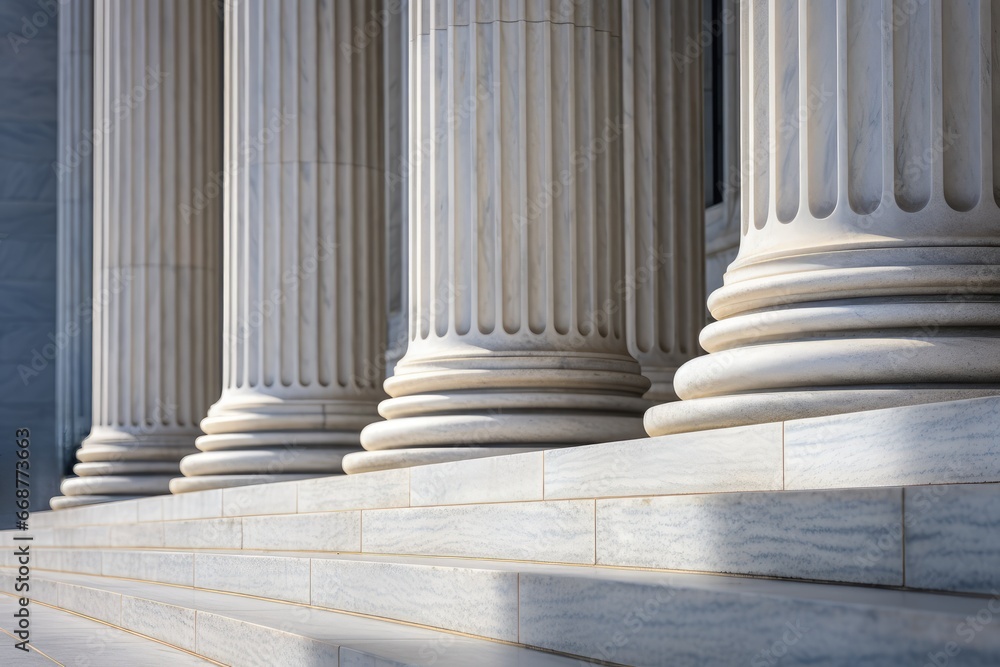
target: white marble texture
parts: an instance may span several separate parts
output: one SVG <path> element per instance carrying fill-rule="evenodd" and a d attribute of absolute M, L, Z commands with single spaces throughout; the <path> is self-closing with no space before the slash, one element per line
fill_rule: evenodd
<path fill-rule="evenodd" d="M 704 493 L 735 491 L 778 490 L 782 488 L 782 424 L 765 424 L 699 433 L 679 434 L 646 439 L 548 451 L 544 453 L 545 487 L 545 499 Z"/>
<path fill-rule="evenodd" d="M 66 526 L 77 525 L 100 524 L 132 523 L 140 519 L 139 508 L 141 504 L 153 500 L 148 498 L 105 503 L 97 506 L 86 506 L 67 511 L 62 524 Z M 59 515 L 55 511 L 53 515 Z"/>
<path fill-rule="evenodd" d="M 903 582 L 902 489 L 863 489 L 821 492 L 734 493 L 626 499 L 597 500 L 597 564 L 605 565 L 742 574 L 901 586 Z"/>
<path fill-rule="evenodd" d="M 362 548 L 364 552 L 468 557 L 592 564 L 594 560 L 594 501 L 538 502 L 377 510 L 365 511 L 363 519 Z"/>
<path fill-rule="evenodd" d="M 359 449 L 359 432 L 378 417 L 375 406 L 384 395 L 385 309 L 383 78 L 382 28 L 368 32 L 369 13 L 381 9 L 367 0 L 300 0 L 259 6 L 241 2 L 225 2 L 226 164 L 233 172 L 226 184 L 224 304 L 222 393 L 201 424 L 206 434 L 196 441 L 201 453 L 190 455 L 180 465 L 185 477 L 170 483 L 174 493 L 341 473 L 343 455 Z M 350 49 L 358 33 L 367 39 L 366 49 Z"/>
<path fill-rule="evenodd" d="M 338 665 L 338 646 L 220 615 L 199 611 L 197 621 L 197 652 L 201 655 L 233 667 L 270 667 L 281 664 L 296 665 Z"/>
<path fill-rule="evenodd" d="M 237 518 L 223 518 L 186 521 L 168 522 L 163 523 L 164 542 L 172 548 L 217 548 L 238 549 L 242 547 L 242 527 L 241 520 Z"/>
<path fill-rule="evenodd" d="M 153 551 L 121 551 L 110 550 L 100 552 L 101 564 L 101 575 L 184 586 L 194 586 L 194 557 L 193 553 Z"/>
<path fill-rule="evenodd" d="M 297 487 L 298 512 L 305 512 L 403 507 L 409 506 L 409 490 L 410 470 L 398 470 L 373 472 L 358 476 L 334 477 L 298 482 Z"/>
<path fill-rule="evenodd" d="M 526 501 L 542 500 L 544 459 L 541 451 L 508 456 L 490 457 L 425 466 L 418 466 L 410 469 L 410 506 L 419 506 Z"/>
<path fill-rule="evenodd" d="M 56 547 L 88 547 L 106 545 L 110 543 L 111 526 L 82 526 L 80 527 L 70 527 L 62 529 L 45 529 L 32 532 L 37 542 Z"/>
<path fill-rule="evenodd" d="M 785 425 L 785 488 L 790 489 L 806 489 L 984 482 L 1000 482 L 1000 442 L 995 435 L 1000 429 L 1000 397 L 969 400 L 873 411 L 857 414 L 788 421 Z"/>
<path fill-rule="evenodd" d="M 915 487 L 905 489 L 906 563 L 906 586 L 917 588 L 970 592 L 996 596 L 1000 595 L 1000 484 Z"/>
<path fill-rule="evenodd" d="M 101 552 L 85 549 L 48 549 L 37 549 L 32 552 L 33 558 L 33 566 L 39 569 L 72 572 L 87 574 L 102 574 L 102 556 Z M 10 566 L 14 564 L 12 559 L 4 561 L 4 565 Z M 13 551 L 7 552 L 13 557 Z"/>
<path fill-rule="evenodd" d="M 362 513 L 358 511 L 342 511 L 321 513 L 273 516 L 247 517 L 242 520 L 243 540 L 242 549 L 323 551 L 340 551 L 357 552 L 361 550 Z"/>
<path fill-rule="evenodd" d="M 194 587 L 212 590 L 234 592 L 262 597 L 309 604 L 310 600 L 310 563 L 308 559 L 298 558 L 241 555 L 196 554 L 194 566 Z"/>
<path fill-rule="evenodd" d="M 114 624 L 120 626 L 121 614 L 121 601 L 123 596 L 119 593 L 66 583 L 57 583 L 56 587 L 59 607 Z"/>
<path fill-rule="evenodd" d="M 68 499 L 52 499 L 53 508 L 87 502 L 105 502 L 107 495 L 131 496 L 164 494 L 182 456 L 194 450 L 200 420 L 219 391 L 221 219 L 221 199 L 203 194 L 222 164 L 219 17 L 210 3 L 188 0 L 168 4 L 98 0 L 94 6 L 94 124 L 102 137 L 94 146 L 93 427 L 77 454 L 76 477 L 64 480 L 60 489 Z M 140 37 L 153 29 L 159 34 L 155 43 Z"/>
<path fill-rule="evenodd" d="M 131 524 L 110 526 L 108 532 L 109 540 L 108 544 L 115 547 L 144 547 L 161 548 L 165 546 L 165 532 L 163 523 L 148 523 L 144 524 Z"/>
<path fill-rule="evenodd" d="M 196 640 L 195 620 L 196 614 L 194 610 L 135 597 L 124 595 L 121 601 L 121 624 L 123 628 L 160 640 L 189 651 L 195 651 L 197 647 Z"/>
<path fill-rule="evenodd" d="M 517 641 L 517 572 L 480 569 L 473 567 L 453 567 L 385 562 L 368 562 L 357 560 L 312 559 L 311 603 L 318 606 L 405 621 L 506 641 Z"/>
<path fill-rule="evenodd" d="M 222 512 L 224 516 L 237 516 L 270 515 L 293 513 L 297 512 L 297 483 L 292 482 L 229 488 L 223 490 L 223 505 Z"/>
<path fill-rule="evenodd" d="M 222 506 L 223 502 L 223 490 L 208 490 L 180 495 L 162 497 L 161 502 L 162 520 L 167 521 L 193 519 L 216 518 L 223 516 Z"/>
<path fill-rule="evenodd" d="M 163 518 L 162 501 L 166 496 L 157 496 L 135 500 L 137 520 L 141 522 L 148 521 L 161 521 Z"/>

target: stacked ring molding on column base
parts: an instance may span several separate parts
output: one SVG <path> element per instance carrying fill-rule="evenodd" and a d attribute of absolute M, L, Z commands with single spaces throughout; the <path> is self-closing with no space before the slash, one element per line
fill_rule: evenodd
<path fill-rule="evenodd" d="M 642 414 L 652 404 L 641 397 L 650 384 L 632 358 L 608 354 L 581 355 L 574 353 L 540 351 L 536 353 L 452 355 L 399 362 L 395 374 L 384 385 L 391 397 L 378 407 L 385 420 L 369 424 L 360 435 L 365 451 L 346 458 L 345 469 L 348 473 L 404 467 L 576 445 L 644 437 Z"/>
<path fill-rule="evenodd" d="M 147 496 L 111 495 L 87 495 L 85 496 L 58 496 L 50 499 L 50 508 L 53 510 L 60 510 L 89 505 L 130 500 L 146 497 Z"/>
<path fill-rule="evenodd" d="M 346 455 L 360 450 L 359 434 L 362 428 L 378 418 L 374 402 L 364 401 L 279 401 L 256 398 L 225 399 L 211 409 L 201 425 L 206 434 L 195 441 L 199 451 L 181 460 L 180 469 L 184 476 L 170 481 L 170 492 L 177 493 L 286 481 L 343 474 L 342 460 Z"/>
<path fill-rule="evenodd" d="M 64 495 L 50 500 L 50 506 L 55 509 L 156 495 L 169 494 L 169 484 L 180 472 L 179 461 L 185 456 L 197 451 L 193 443 L 199 431 L 181 434 L 133 434 L 103 427 L 96 427 L 77 452 L 77 457 L 80 461 L 73 469 L 78 476 L 64 479 L 59 489 Z"/>
<path fill-rule="evenodd" d="M 656 404 L 670 402 L 679 400 L 673 385 L 678 368 L 673 368 L 653 367 L 644 365 L 642 368 L 643 375 L 649 379 L 651 383 L 650 389 L 644 394 L 644 398 L 652 404 Z"/>
<path fill-rule="evenodd" d="M 652 407 L 645 416 L 646 431 L 652 436 L 953 400 L 1000 394 L 1000 249 L 970 246 L 850 250 L 809 254 L 735 267 L 727 276 L 727 285 L 710 296 L 709 307 L 720 320 L 705 327 L 700 342 L 711 353 L 688 362 L 678 370 L 674 384 L 682 401 Z"/>

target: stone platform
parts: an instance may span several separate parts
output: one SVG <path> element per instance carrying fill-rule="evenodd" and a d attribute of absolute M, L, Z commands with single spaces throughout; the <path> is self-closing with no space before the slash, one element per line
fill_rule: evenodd
<path fill-rule="evenodd" d="M 141 499 L 32 515 L 32 593 L 38 601 L 119 627 L 222 664 L 485 665 L 690 665 L 779 664 L 843 665 L 933 664 L 933 655 L 961 665 L 1000 665 L 1000 540 L 1000 398 L 983 398 L 352 475 Z M 14 565 L 7 531 L 1 572 L 8 591 Z"/>

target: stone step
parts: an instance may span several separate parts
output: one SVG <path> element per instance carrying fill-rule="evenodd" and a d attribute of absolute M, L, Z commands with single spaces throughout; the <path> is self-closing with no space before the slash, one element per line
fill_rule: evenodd
<path fill-rule="evenodd" d="M 469 558 L 719 573 L 989 594 L 1000 589 L 1000 483 L 806 491 L 747 492 L 391 508 L 208 518 L 31 530 L 37 567 L 108 575 L 108 565 L 94 549 L 298 551 Z M 0 563 L 13 565 L 9 548 Z"/>
<path fill-rule="evenodd" d="M 440 628 L 498 640 L 517 641 L 518 577 L 525 574 L 575 577 L 589 568 L 489 560 L 340 554 L 319 554 L 312 552 L 268 552 L 124 550 L 93 550 L 41 550 L 34 552 L 34 571 L 81 573 L 191 587 L 313 605 L 336 610 L 361 613 Z M 626 570 L 597 567 L 595 577 L 614 577 Z"/>
<path fill-rule="evenodd" d="M 6 636 L 10 633 L 4 629 L 4 641 L 0 651 L 0 664 L 11 666 L 33 666 L 42 667 L 94 665 L 105 667 L 205 667 L 215 664 L 188 652 L 72 613 L 41 604 L 35 599 L 28 606 L 30 617 L 28 651 L 24 652 L 14 645 L 21 640 Z M 4 594 L 0 596 L 0 615 L 10 620 L 19 607 L 15 596 Z"/>
<path fill-rule="evenodd" d="M 1000 597 L 946 595 L 859 587 L 718 576 L 527 564 L 342 558 L 312 559 L 301 574 L 290 561 L 279 565 L 272 556 L 197 554 L 207 567 L 193 566 L 196 585 L 247 587 L 255 579 L 258 593 L 298 598 L 298 602 L 279 602 L 249 593 L 241 595 L 92 575 L 32 573 L 32 592 L 38 600 L 117 625 L 226 664 L 338 664 L 346 664 L 344 650 L 390 658 L 400 664 L 466 665 L 471 664 L 580 664 L 566 655 L 624 665 L 691 665 L 778 664 L 843 665 L 935 664 L 1000 665 Z M 519 648 L 469 637 L 478 633 L 523 646 Z M 444 626 L 467 636 L 460 637 L 412 624 Z M 0 577 L 8 591 L 13 579 L 7 568 Z M 528 653 L 525 646 L 563 654 Z M 327 611 L 326 606 L 342 607 L 351 614 Z"/>
<path fill-rule="evenodd" d="M 272 667 L 276 665 L 339 665 L 343 667 L 400 667 L 409 666 L 466 667 L 471 664 L 487 667 L 576 667 L 594 664 L 589 661 L 398 623 L 257 598 L 178 587 L 86 575 L 50 574 L 31 576 L 32 600 L 73 612 L 183 650 L 219 664 L 241 667 Z M 0 570 L 3 591 L 12 590 L 13 576 L 9 570 Z M 143 664 L 123 660 L 122 665 Z M 153 664 L 176 664 L 168 661 Z"/>
<path fill-rule="evenodd" d="M 164 496 L 32 514 L 33 528 L 45 528 L 315 512 L 553 500 L 588 499 L 760 491 L 864 488 L 1000 482 L 1000 396 L 675 435 L 440 464 L 405 469 Z"/>

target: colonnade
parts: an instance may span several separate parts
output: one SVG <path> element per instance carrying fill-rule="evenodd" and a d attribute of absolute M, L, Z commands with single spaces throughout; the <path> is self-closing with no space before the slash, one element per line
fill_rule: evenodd
<path fill-rule="evenodd" d="M 135 112 L 118 119 L 94 163 L 94 285 L 112 296 L 94 323 L 94 427 L 77 455 L 82 462 L 52 506 L 390 468 L 1000 393 L 1000 196 L 1000 141 L 993 135 L 1000 97 L 990 75 L 999 61 L 992 2 L 927 0 L 902 13 L 890 2 L 742 2 L 740 16 L 742 226 L 739 255 L 707 304 L 715 321 L 705 326 L 702 52 L 700 3 L 642 0 L 500 1 L 370 0 L 225 3 L 223 44 L 218 14 L 193 0 L 97 1 L 95 16 L 94 124 L 102 122 L 148 70 L 167 72 Z M 406 326 L 407 349 L 386 380 L 389 275 L 407 277 L 396 326 Z M 410 99 L 405 129 L 389 91 Z"/>

